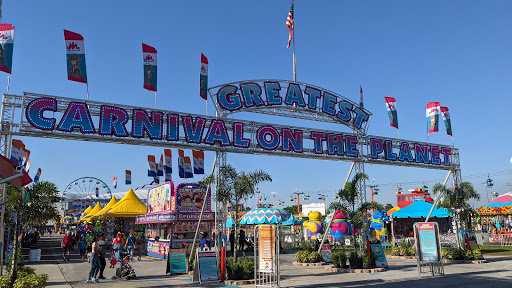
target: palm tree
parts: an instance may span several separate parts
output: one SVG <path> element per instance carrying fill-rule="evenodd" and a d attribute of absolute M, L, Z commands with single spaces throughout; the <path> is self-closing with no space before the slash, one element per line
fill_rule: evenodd
<path fill-rule="evenodd" d="M 357 191 L 358 183 L 361 181 L 369 179 L 367 174 L 363 173 L 356 173 L 351 181 L 345 184 L 344 188 L 340 189 L 337 195 L 348 207 L 352 211 L 349 211 L 351 216 L 352 221 L 352 225 L 355 233 L 357 226 L 362 227 L 364 223 L 363 221 L 364 217 L 363 213 L 371 209 L 371 203 L 367 202 L 363 203 L 362 202 L 356 210 L 356 201 L 358 196 L 359 198 L 358 192 L 362 191 Z M 354 244 L 355 251 L 357 252 L 355 242 Z M 327 227 L 328 230 L 331 227 Z"/>
<path fill-rule="evenodd" d="M 460 249 L 459 235 L 458 231 L 461 224 L 466 227 L 471 227 L 469 223 L 473 210 L 469 205 L 469 200 L 473 199 L 480 200 L 480 195 L 474 188 L 470 182 L 463 182 L 456 186 L 452 189 L 448 188 L 439 183 L 433 186 L 433 195 L 440 193 L 440 198 L 444 193 L 444 200 L 436 206 L 444 208 L 450 211 L 454 216 L 457 232 L 457 241 Z"/>
<path fill-rule="evenodd" d="M 234 219 L 235 227 L 235 233 L 234 237 L 236 242 L 237 237 L 238 210 L 241 203 L 251 196 L 255 194 L 257 185 L 264 181 L 272 181 L 272 180 L 269 174 L 261 170 L 257 170 L 249 173 L 243 172 L 239 173 L 231 165 L 227 165 L 220 167 L 219 172 L 221 181 L 216 189 L 216 201 L 226 204 L 227 203 L 231 204 L 235 211 Z M 214 181 L 214 174 L 211 174 L 199 183 L 202 185 L 211 185 Z M 237 248 L 235 243 L 234 252 L 235 262 L 236 260 Z"/>

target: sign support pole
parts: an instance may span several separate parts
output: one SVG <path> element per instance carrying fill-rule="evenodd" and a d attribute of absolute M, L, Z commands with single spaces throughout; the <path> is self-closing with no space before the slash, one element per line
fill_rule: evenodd
<path fill-rule="evenodd" d="M 320 244 L 318 252 L 320 253 L 321 252 L 321 248 L 323 244 L 324 243 L 328 233 L 328 231 L 330 228 L 334 217 L 331 217 L 326 228 Z M 343 186 L 343 190 L 344 189 L 349 180 L 350 176 L 355 165 L 355 162 L 352 162 L 350 168 Z M 341 198 L 339 198 L 338 201 L 339 204 L 341 202 Z"/>
<path fill-rule="evenodd" d="M 441 196 L 443 193 L 442 192 L 437 195 L 431 208 L 428 215 L 427 216 L 425 221 L 423 222 L 428 222 L 429 219 L 432 213 L 434 208 L 437 204 L 437 203 L 441 197 Z M 443 183 L 443 188 L 445 187 L 450 176 L 452 172 L 452 170 L 449 170 L 447 175 Z"/>

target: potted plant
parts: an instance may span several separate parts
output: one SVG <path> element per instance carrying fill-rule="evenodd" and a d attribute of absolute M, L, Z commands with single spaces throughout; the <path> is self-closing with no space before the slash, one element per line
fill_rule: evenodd
<path fill-rule="evenodd" d="M 346 269 L 348 268 L 347 261 L 347 256 L 345 252 L 344 251 L 340 253 L 340 260 L 341 268 Z"/>
<path fill-rule="evenodd" d="M 359 259 L 359 257 L 357 253 L 352 251 L 349 257 L 350 267 L 352 269 L 358 269 Z"/>
<path fill-rule="evenodd" d="M 331 258 L 333 262 L 333 267 L 336 268 L 340 268 L 341 258 L 341 252 L 336 252 L 338 251 L 331 253 Z"/>

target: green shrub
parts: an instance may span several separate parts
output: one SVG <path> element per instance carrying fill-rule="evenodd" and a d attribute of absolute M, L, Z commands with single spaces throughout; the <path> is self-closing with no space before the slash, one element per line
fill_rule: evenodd
<path fill-rule="evenodd" d="M 444 248 L 443 249 L 442 247 L 441 252 L 443 258 L 448 259 L 450 255 L 448 254 L 450 254 L 448 249 Z"/>
<path fill-rule="evenodd" d="M 312 247 L 310 242 L 306 241 L 301 241 L 299 244 L 299 249 L 303 251 L 305 251 L 312 252 L 316 250 Z"/>
<path fill-rule="evenodd" d="M 407 257 L 408 256 L 414 256 L 416 253 L 415 248 L 414 248 L 409 245 L 409 247 L 406 247 L 404 250 L 404 251 Z"/>
<path fill-rule="evenodd" d="M 347 261 L 347 256 L 344 250 L 340 253 L 340 264 L 343 266 L 345 266 Z"/>
<path fill-rule="evenodd" d="M 22 277 L 19 274 L 14 284 L 13 288 L 41 288 L 46 287 L 46 284 L 48 280 L 48 275 L 44 274 L 24 274 L 27 276 Z"/>
<path fill-rule="evenodd" d="M 320 262 L 322 261 L 322 257 L 320 253 L 315 251 L 312 252 L 311 251 L 307 257 L 308 262 L 311 263 L 315 263 Z"/>
<path fill-rule="evenodd" d="M 10 280 L 8 276 L 1 276 L 0 279 L 0 288 L 6 288 L 10 287 Z"/>
<path fill-rule="evenodd" d="M 341 252 L 337 251 L 332 253 L 331 254 L 331 258 L 334 264 L 338 264 L 341 263 Z"/>
<path fill-rule="evenodd" d="M 243 256 L 239 261 L 240 266 L 243 271 L 245 275 L 250 275 L 254 273 L 254 259 L 246 256 L 244 252 L 243 255 Z"/>
<path fill-rule="evenodd" d="M 378 257 L 377 254 L 375 254 L 372 250 L 370 254 L 369 257 L 370 255 L 371 264 L 372 268 L 376 268 L 376 261 Z"/>
<path fill-rule="evenodd" d="M 400 251 L 401 251 L 400 247 L 394 246 L 391 249 L 391 254 L 395 256 L 399 256 L 400 255 Z"/>
<path fill-rule="evenodd" d="M 297 251 L 295 254 L 295 258 L 296 258 L 298 262 L 305 262 L 306 253 L 307 254 L 309 254 L 309 252 L 305 251 L 300 250 L 302 251 Z"/>
<path fill-rule="evenodd" d="M 351 252 L 350 256 L 349 257 L 350 266 L 353 267 L 359 266 L 358 265 L 359 261 L 359 257 L 357 253 L 355 252 Z"/>

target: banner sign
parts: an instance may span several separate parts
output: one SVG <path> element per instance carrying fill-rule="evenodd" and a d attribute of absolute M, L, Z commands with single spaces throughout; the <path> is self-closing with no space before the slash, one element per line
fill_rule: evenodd
<path fill-rule="evenodd" d="M 205 188 L 193 183 L 180 183 L 176 188 L 176 211 L 201 211 L 204 200 L 203 199 L 205 192 Z M 210 211 L 210 193 L 208 193 L 207 201 L 205 211 Z"/>
<path fill-rule="evenodd" d="M 150 189 L 149 188 L 147 201 L 148 213 L 160 212 L 161 211 L 171 210 L 171 194 L 174 190 L 174 186 L 173 182 L 167 182 Z"/>
<path fill-rule="evenodd" d="M 436 234 L 434 223 L 430 222 L 423 223 L 416 223 L 419 234 L 417 238 L 419 241 L 419 245 L 417 245 L 421 250 L 420 256 L 421 258 L 420 260 L 424 262 L 438 262 L 439 258 L 438 251 L 439 239 L 437 239 Z"/>
<path fill-rule="evenodd" d="M 370 244 L 371 251 L 377 256 L 376 263 L 377 268 L 388 268 L 388 264 L 385 256 L 383 248 L 381 243 L 375 244 L 371 243 L 373 244 Z"/>
<path fill-rule="evenodd" d="M 66 50 L 67 68 L 68 80 L 84 83 L 87 83 L 87 78 L 85 58 L 84 39 L 81 34 L 75 33 L 64 29 L 64 33 Z"/>
<path fill-rule="evenodd" d="M 168 254 L 170 242 L 164 242 L 147 240 L 147 255 L 153 257 L 162 259 L 166 259 Z"/>
<path fill-rule="evenodd" d="M 258 246 L 259 250 L 259 272 L 274 272 L 274 265 L 275 249 L 274 245 L 275 241 L 275 230 L 274 225 L 259 225 L 259 238 L 258 236 L 259 244 Z"/>
<path fill-rule="evenodd" d="M 14 40 L 14 26 L 11 24 L 0 24 L 0 71 L 5 72 L 11 75 L 12 69 L 13 48 Z"/>
<path fill-rule="evenodd" d="M 240 153 L 269 154 L 293 157 L 351 161 L 355 159 L 371 163 L 421 167 L 448 170 L 452 169 L 451 156 L 455 149 L 449 146 L 422 142 L 402 140 L 373 136 L 361 136 L 357 134 L 277 124 L 271 124 L 232 119 L 218 119 L 214 117 L 156 110 L 149 112 L 141 108 L 90 101 L 86 103 L 81 100 L 52 97 L 42 98 L 38 95 L 25 93 L 25 117 L 29 124 L 24 127 L 18 135 L 60 138 L 77 138 L 101 142 L 119 142 L 127 144 L 186 147 L 198 150 L 221 151 Z M 347 126 L 360 126 L 365 116 L 361 107 L 323 99 L 324 104 L 341 103 L 341 109 L 335 114 L 341 116 L 347 114 L 353 123 Z M 242 94 L 229 94 L 225 91 L 222 97 L 229 98 L 229 103 L 244 100 L 245 105 L 270 105 L 266 102 L 261 104 L 256 92 L 240 84 Z M 291 105 L 306 105 L 301 99 L 302 91 L 290 89 L 287 102 Z M 306 89 L 303 94 L 309 96 L 312 111 L 318 110 L 320 106 L 312 104 L 319 94 L 311 89 Z M 278 99 L 271 83 L 267 83 L 266 91 L 274 97 L 270 103 Z M 240 89 L 235 87 L 231 90 L 236 92 Z"/>
<path fill-rule="evenodd" d="M 217 261 L 216 252 L 208 251 L 201 251 L 197 250 L 197 260 L 199 271 L 199 279 L 200 283 L 209 282 L 218 282 L 219 280 L 218 276 Z"/>

